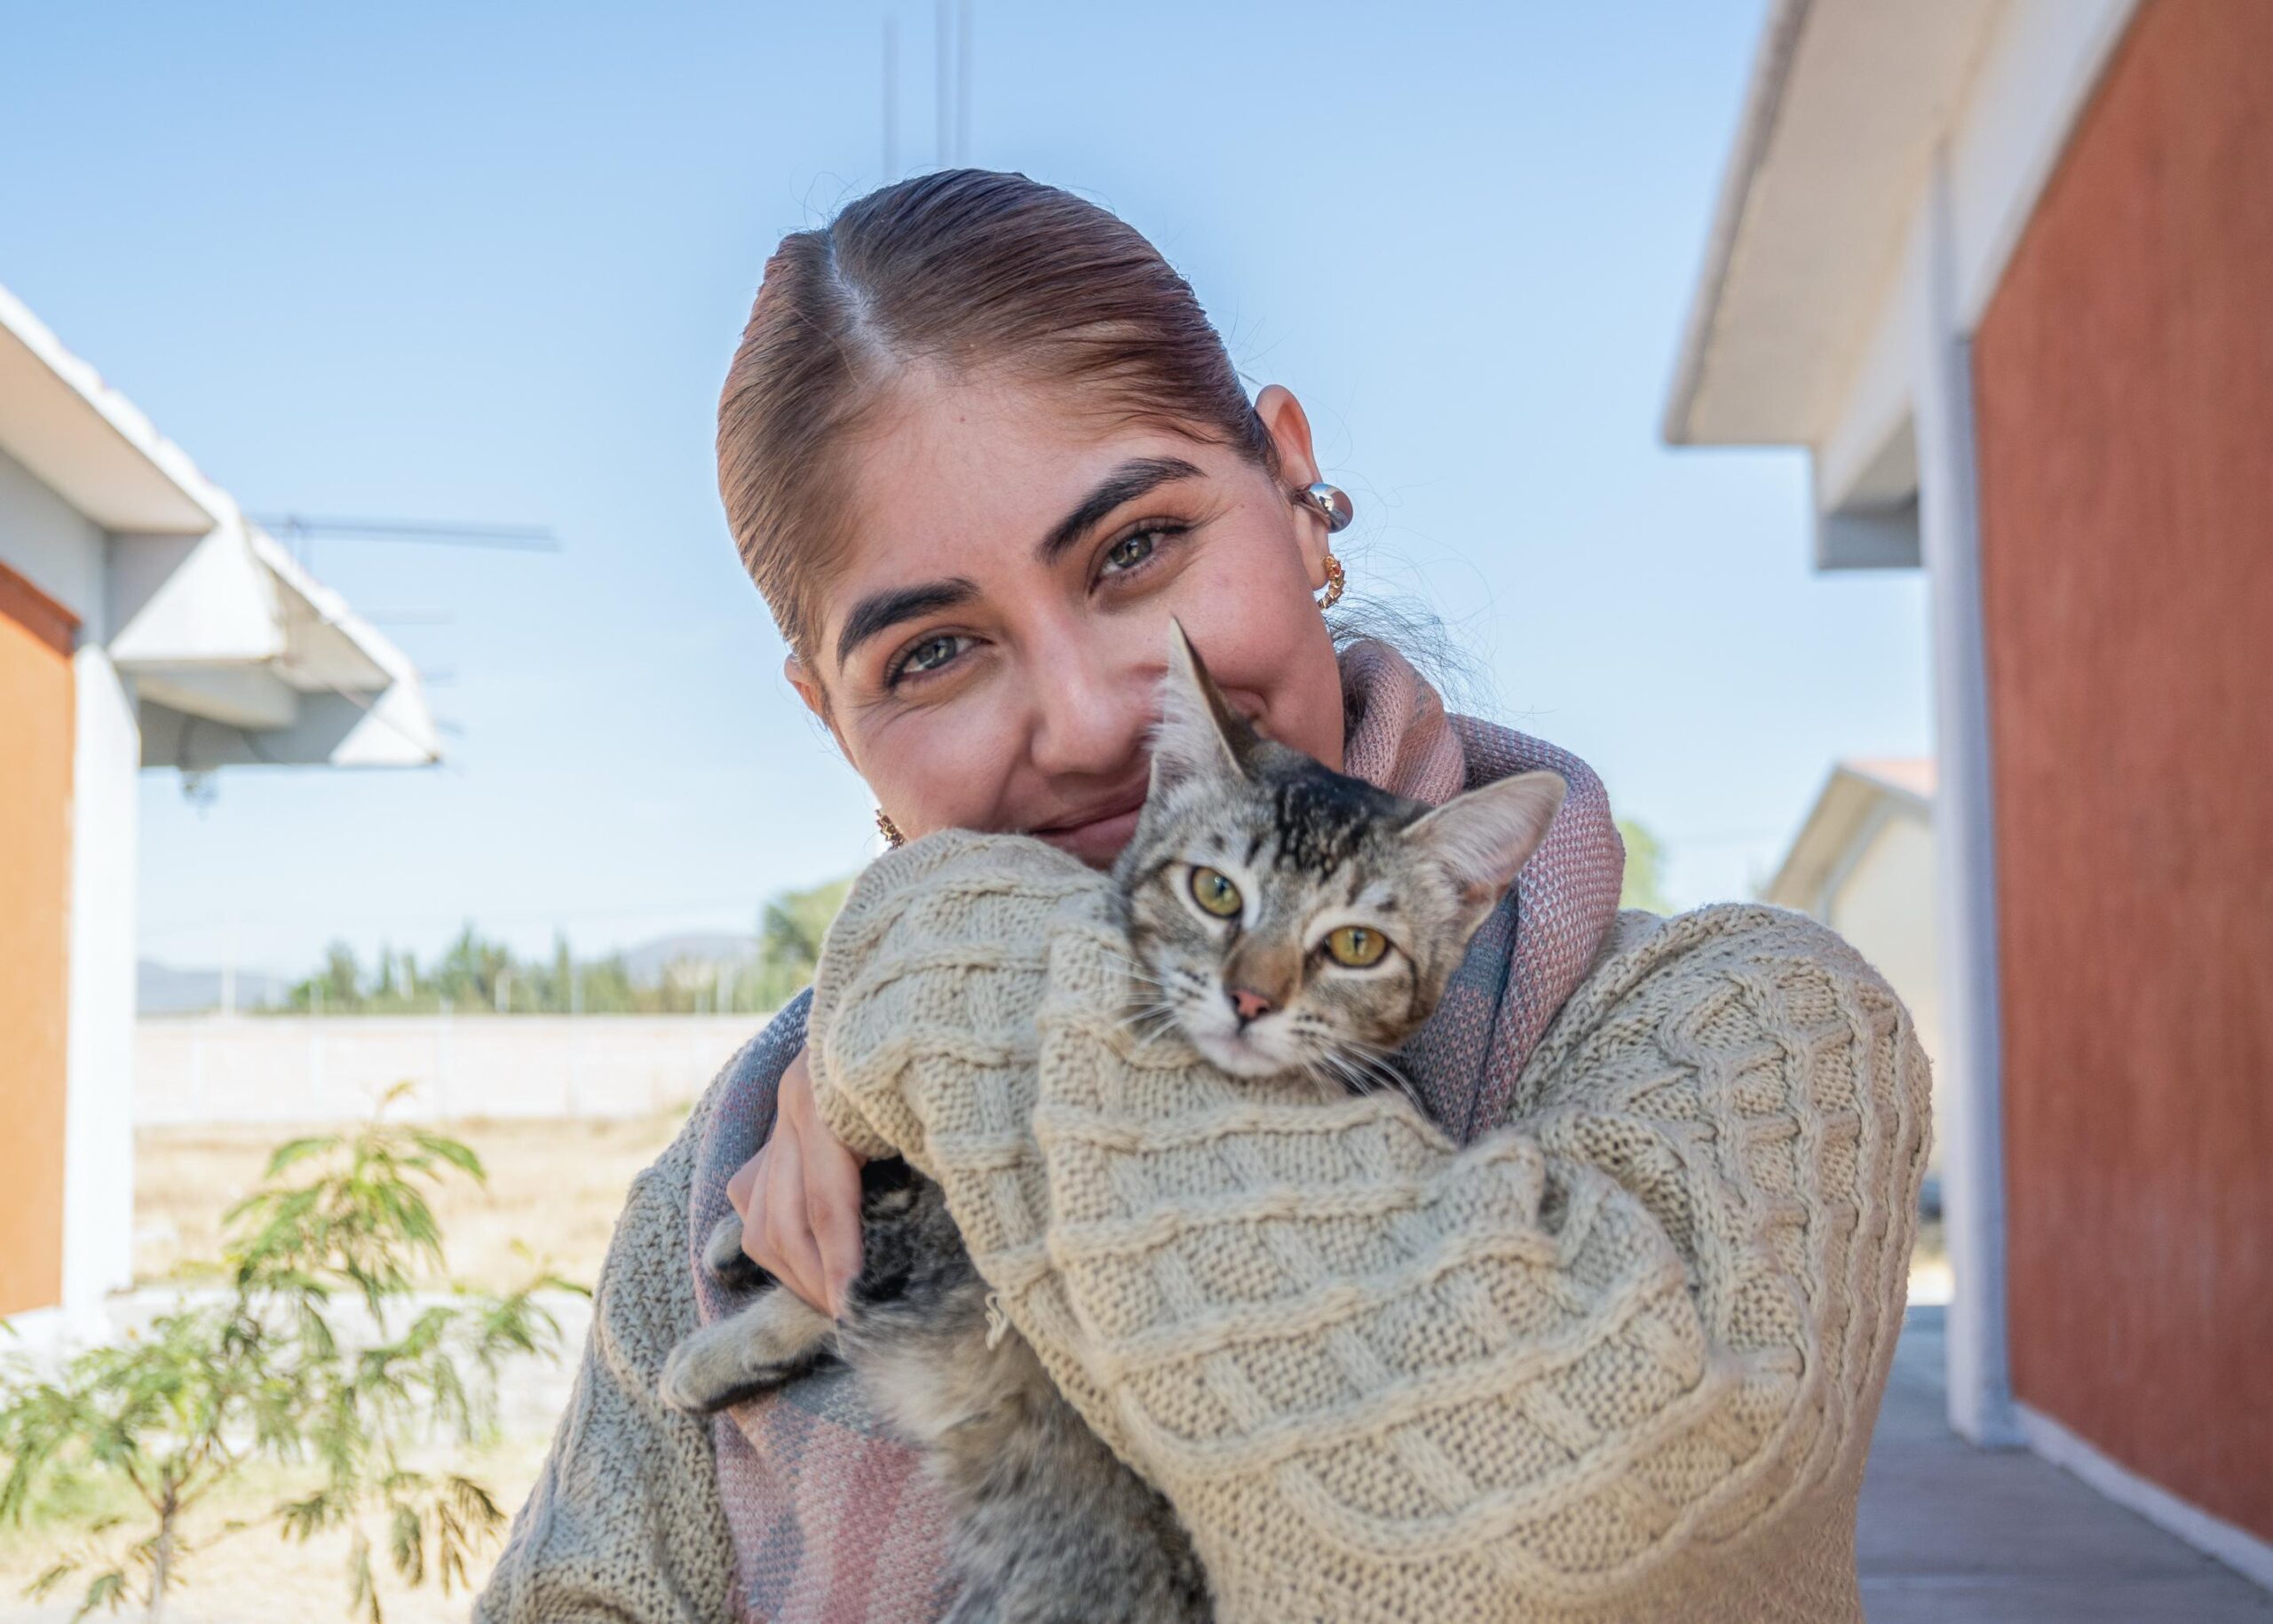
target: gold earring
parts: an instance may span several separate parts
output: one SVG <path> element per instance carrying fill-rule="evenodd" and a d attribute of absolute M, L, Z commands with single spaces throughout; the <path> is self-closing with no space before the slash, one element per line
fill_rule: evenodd
<path fill-rule="evenodd" d="M 877 831 L 890 848 L 896 849 L 905 844 L 905 838 L 887 813 L 880 808 L 876 811 L 875 820 Z"/>
<path fill-rule="evenodd" d="M 1342 597 L 1346 582 L 1346 573 L 1342 564 L 1329 550 L 1324 556 L 1323 566 L 1327 579 L 1323 595 L 1318 601 L 1318 606 L 1322 611 L 1332 608 Z"/>

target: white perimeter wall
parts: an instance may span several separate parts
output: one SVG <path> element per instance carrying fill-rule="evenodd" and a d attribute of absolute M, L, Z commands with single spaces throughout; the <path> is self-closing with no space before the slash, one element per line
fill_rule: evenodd
<path fill-rule="evenodd" d="M 145 1018 L 136 1029 L 136 1122 L 139 1126 L 337 1121 L 366 1118 L 390 1087 L 407 1081 L 414 1090 L 396 1109 L 411 1117 L 629 1117 L 686 1107 L 767 1019 L 745 1014 L 712 1017 L 564 1016 L 323 1017 L 211 1016 Z"/>

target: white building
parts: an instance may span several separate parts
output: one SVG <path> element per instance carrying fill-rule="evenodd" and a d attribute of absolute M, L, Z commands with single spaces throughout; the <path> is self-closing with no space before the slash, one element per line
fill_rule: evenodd
<path fill-rule="evenodd" d="M 0 1138 L 0 1317 L 91 1324 L 105 1292 L 128 1284 L 131 1271 L 138 768 L 165 765 L 196 773 L 245 764 L 412 766 L 439 760 L 433 722 L 410 662 L 300 566 L 4 288 L 0 288 L 0 1094 L 8 1129 Z"/>
<path fill-rule="evenodd" d="M 1762 897 L 1767 901 L 1809 914 L 1835 930 L 1883 973 L 1913 1014 L 1922 1048 L 1935 1065 L 1935 1108 L 1937 1121 L 1944 1112 L 1941 994 L 1935 908 L 1936 866 L 1932 824 L 1936 764 L 1929 757 L 1844 760 L 1834 767 Z M 1940 1171 L 1938 1145 L 1930 1168 Z"/>
<path fill-rule="evenodd" d="M 1663 422 L 1674 444 L 1802 446 L 1812 467 L 1816 565 L 1924 571 L 1937 757 L 1933 806 L 1944 1208 L 1952 1280 L 1947 1322 L 1950 1420 L 1976 1443 L 2028 1445 L 2269 1587 L 2273 1577 L 2273 5 L 2255 0 L 1777 0 L 1770 7 Z"/>

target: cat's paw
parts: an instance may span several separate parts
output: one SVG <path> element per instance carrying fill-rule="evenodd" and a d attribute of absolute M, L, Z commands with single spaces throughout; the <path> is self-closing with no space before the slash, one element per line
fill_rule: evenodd
<path fill-rule="evenodd" d="M 670 1351 L 658 1380 L 657 1393 L 664 1403 L 689 1414 L 708 1414 L 770 1391 L 806 1373 L 833 1352 L 834 1323 L 786 1291 L 776 1289 L 743 1311 L 698 1330 Z"/>
<path fill-rule="evenodd" d="M 730 1213 L 717 1223 L 705 1244 L 702 1254 L 703 1267 L 716 1283 L 737 1293 L 756 1290 L 772 1278 L 743 1250 L 744 1227 L 741 1217 Z"/>
<path fill-rule="evenodd" d="M 709 1414 L 773 1390 L 804 1368 L 747 1364 L 741 1349 L 722 1339 L 706 1342 L 704 1333 L 699 1333 L 672 1350 L 666 1360 L 658 1382 L 658 1396 L 669 1406 L 692 1414 Z"/>
<path fill-rule="evenodd" d="M 666 1359 L 658 1384 L 658 1395 L 666 1405 L 691 1414 L 709 1414 L 733 1403 L 736 1388 L 743 1385 L 737 1373 L 728 1370 L 714 1352 L 703 1350 L 700 1334 L 674 1348 Z"/>

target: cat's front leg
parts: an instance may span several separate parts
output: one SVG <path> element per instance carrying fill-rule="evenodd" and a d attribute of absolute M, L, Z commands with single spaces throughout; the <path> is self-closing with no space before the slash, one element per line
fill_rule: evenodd
<path fill-rule="evenodd" d="M 738 1292 L 755 1290 L 771 1278 L 744 1250 L 745 1226 L 740 1216 L 730 1213 L 719 1220 L 705 1244 L 702 1257 L 706 1271 L 722 1286 Z"/>
<path fill-rule="evenodd" d="M 694 1414 L 710 1414 L 774 1389 L 808 1371 L 834 1351 L 835 1322 L 788 1290 L 776 1286 L 738 1313 L 698 1330 L 673 1349 L 666 1360 L 658 1385 L 659 1395 L 672 1406 Z"/>

